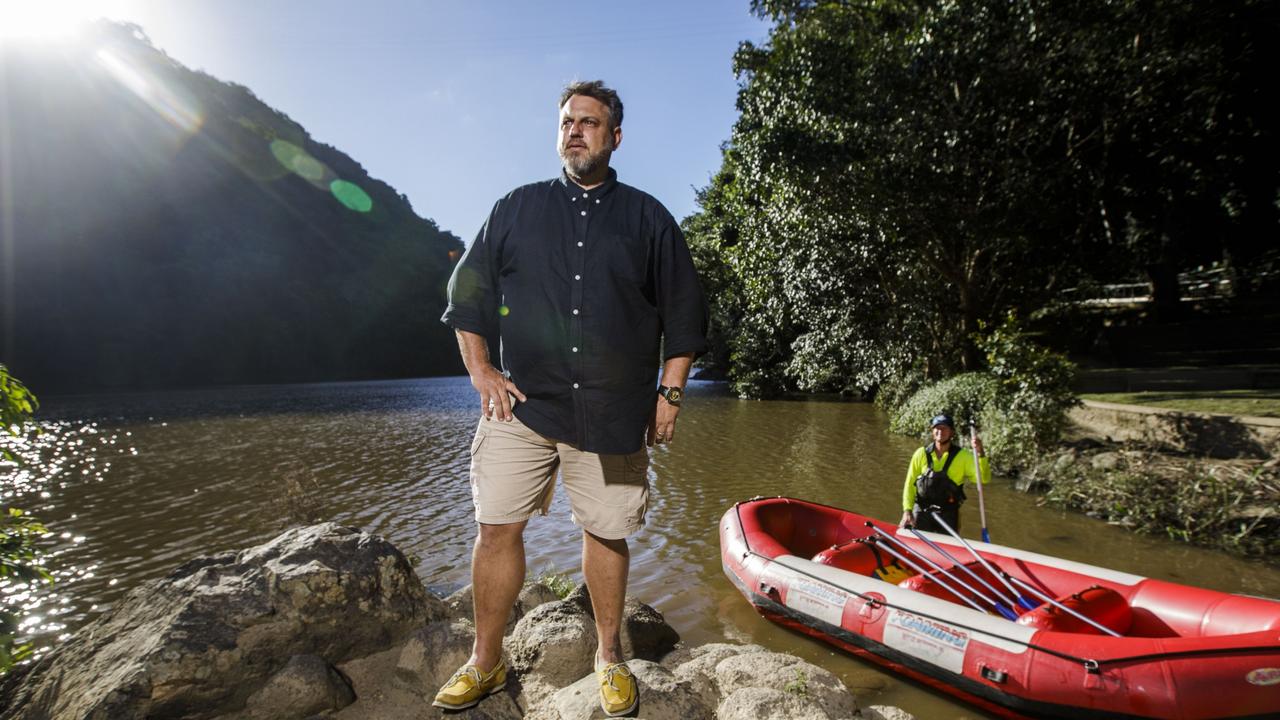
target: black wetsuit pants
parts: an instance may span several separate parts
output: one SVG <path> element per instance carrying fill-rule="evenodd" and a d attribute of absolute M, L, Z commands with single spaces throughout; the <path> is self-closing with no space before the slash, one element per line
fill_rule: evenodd
<path fill-rule="evenodd" d="M 915 510 L 915 526 L 918 530 L 947 534 L 946 530 L 936 522 L 932 514 L 921 509 L 917 506 Z M 960 503 L 952 503 L 936 512 L 954 530 L 958 533 L 960 529 Z"/>

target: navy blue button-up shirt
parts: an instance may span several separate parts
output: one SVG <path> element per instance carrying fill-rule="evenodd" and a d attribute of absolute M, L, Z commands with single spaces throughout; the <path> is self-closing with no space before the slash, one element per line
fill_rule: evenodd
<path fill-rule="evenodd" d="M 618 182 L 612 169 L 605 183 L 587 191 L 564 177 L 522 186 L 498 201 L 483 227 L 458 264 L 449 283 L 449 305 L 441 320 L 455 329 L 500 339 L 502 368 L 529 399 L 515 407 L 515 415 L 531 429 L 589 452 L 623 455 L 643 448 L 646 425 L 655 405 L 660 346 L 663 358 L 706 351 L 707 310 L 690 254 L 678 225 L 667 210 L 648 194 Z"/>

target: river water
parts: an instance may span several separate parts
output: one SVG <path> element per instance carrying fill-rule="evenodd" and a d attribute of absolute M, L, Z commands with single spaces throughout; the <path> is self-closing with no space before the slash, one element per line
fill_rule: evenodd
<path fill-rule="evenodd" d="M 396 381 L 223 388 L 159 393 L 43 398 L 44 433 L 17 449 L 29 460 L 24 471 L 0 466 L 0 502 L 34 510 L 53 533 L 46 545 L 57 584 L 33 589 L 0 581 L 0 593 L 27 608 L 22 631 L 45 649 L 59 642 L 145 580 L 157 578 L 193 556 L 252 546 L 303 520 L 332 520 L 386 536 L 414 560 L 422 580 L 435 592 L 446 593 L 466 584 L 474 528 L 467 475 L 469 441 L 478 417 L 478 401 L 465 377 Z M 661 611 L 686 642 L 747 641 L 799 655 L 838 674 L 864 703 L 899 705 L 921 718 L 981 718 L 985 715 L 799 635 L 784 631 L 758 617 L 721 573 L 716 523 L 733 502 L 757 495 L 790 495 L 896 521 L 905 469 L 917 440 L 888 434 L 886 417 L 869 404 L 813 401 L 747 401 L 731 396 L 722 384 L 693 382 L 673 445 L 652 450 L 649 526 L 632 541 L 631 594 Z M 1078 514 L 1042 507 L 998 477 L 985 493 L 992 541 L 1134 573 L 1233 592 L 1280 597 L 1280 568 L 1130 532 Z M 526 536 L 530 571 L 550 569 L 580 578 L 580 544 L 563 492 L 557 492 L 549 517 L 531 520 Z M 965 506 L 965 535 L 977 535 L 976 501 Z"/>

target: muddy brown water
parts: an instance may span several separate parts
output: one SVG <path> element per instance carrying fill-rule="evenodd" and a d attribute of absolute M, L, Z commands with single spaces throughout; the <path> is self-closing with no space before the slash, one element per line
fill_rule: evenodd
<path fill-rule="evenodd" d="M 0 593 L 27 611 L 22 630 L 44 649 L 55 645 L 145 580 L 157 578 L 191 557 L 259 544 L 303 517 L 332 520 L 384 535 L 418 561 L 417 570 L 430 589 L 444 593 L 466 584 L 473 524 L 466 470 L 478 403 L 465 377 L 400 381 L 227 388 L 145 394 L 44 398 L 44 434 L 17 449 L 31 461 L 27 469 L 0 468 L 0 501 L 35 510 L 53 534 L 45 544 L 57 585 L 33 589 L 0 580 Z M 887 418 L 869 404 L 813 401 L 746 401 L 730 396 L 721 384 L 695 382 L 679 422 L 676 443 L 653 451 L 651 504 L 648 527 L 632 541 L 631 594 L 660 610 L 686 642 L 747 641 L 801 656 L 838 674 L 865 704 L 897 704 L 921 718 L 982 718 L 985 714 L 807 638 L 782 629 L 757 616 L 721 572 L 716 530 L 719 517 L 737 501 L 757 495 L 788 495 L 856 510 L 872 516 L 896 521 L 905 469 L 917 441 L 887 433 Z M 1139 574 L 1233 592 L 1280 598 L 1280 568 L 1125 530 L 1082 515 L 1039 506 L 997 477 L 985 495 L 993 542 Z M 557 492 L 550 516 L 532 520 L 526 534 L 530 570 L 580 574 L 580 545 L 563 492 Z M 977 536 L 976 501 L 965 506 L 965 535 Z"/>

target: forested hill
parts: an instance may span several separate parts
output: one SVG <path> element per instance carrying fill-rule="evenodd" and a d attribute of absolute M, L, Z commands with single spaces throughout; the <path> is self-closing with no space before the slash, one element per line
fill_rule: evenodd
<path fill-rule="evenodd" d="M 134 27 L 99 23 L 82 42 L 60 46 L 0 48 L 0 230 L 2 274 L 0 360 L 38 392 L 232 383 L 288 382 L 428 375 L 462 371 L 450 332 L 437 321 L 444 307 L 447 277 L 463 246 L 458 238 L 415 214 L 406 199 L 339 150 L 313 141 L 302 126 L 257 99 L 249 89 L 190 70 L 158 50 Z"/>

